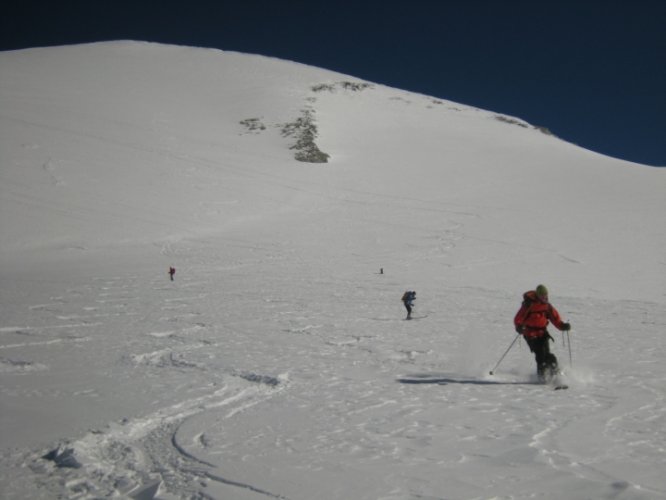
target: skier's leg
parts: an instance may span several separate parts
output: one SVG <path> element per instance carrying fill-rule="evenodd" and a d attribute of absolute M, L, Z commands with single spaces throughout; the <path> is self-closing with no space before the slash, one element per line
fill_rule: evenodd
<path fill-rule="evenodd" d="M 558 365 L 558 361 L 555 355 L 550 352 L 549 340 L 550 336 L 547 336 L 544 345 L 544 359 L 546 374 L 547 378 L 551 378 L 558 373 L 559 370 Z"/>
<path fill-rule="evenodd" d="M 546 373 L 547 361 L 546 354 L 548 347 L 547 343 L 548 341 L 547 337 L 538 337 L 530 339 L 528 343 L 534 355 L 537 368 L 537 375 L 540 381 L 545 381 L 546 377 Z"/>

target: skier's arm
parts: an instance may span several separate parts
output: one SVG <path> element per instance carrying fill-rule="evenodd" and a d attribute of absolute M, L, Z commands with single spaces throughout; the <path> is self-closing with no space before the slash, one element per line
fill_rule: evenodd
<path fill-rule="evenodd" d="M 548 318 L 553 324 L 556 328 L 562 331 L 568 331 L 570 328 L 570 324 L 563 322 L 558 311 L 551 305 L 548 312 Z"/>
<path fill-rule="evenodd" d="M 524 302 L 521 307 L 514 317 L 514 324 L 516 331 L 520 333 L 524 325 L 525 320 L 527 316 L 528 310 L 529 309 Z"/>

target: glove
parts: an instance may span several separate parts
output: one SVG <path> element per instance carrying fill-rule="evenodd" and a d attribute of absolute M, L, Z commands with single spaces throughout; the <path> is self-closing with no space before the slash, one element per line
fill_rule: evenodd
<path fill-rule="evenodd" d="M 563 323 L 561 326 L 561 330 L 564 331 L 570 331 L 571 329 L 571 325 L 568 323 Z"/>
<path fill-rule="evenodd" d="M 521 325 L 517 325 L 515 328 L 516 332 L 519 334 L 523 334 L 524 332 L 524 327 Z"/>

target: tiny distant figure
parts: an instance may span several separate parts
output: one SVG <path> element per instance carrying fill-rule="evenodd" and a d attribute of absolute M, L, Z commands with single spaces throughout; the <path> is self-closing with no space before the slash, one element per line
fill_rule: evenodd
<path fill-rule="evenodd" d="M 169 274 L 171 282 L 172 281 L 174 281 L 174 275 L 176 271 L 174 267 L 170 267 L 169 270 Z"/>
<path fill-rule="evenodd" d="M 380 268 L 380 274 L 384 274 L 384 272 L 383 268 Z"/>
<path fill-rule="evenodd" d="M 559 371 L 557 357 L 550 352 L 549 341 L 553 339 L 546 328 L 550 322 L 561 331 L 569 331 L 571 328 L 570 324 L 562 321 L 559 313 L 549 302 L 547 288 L 543 285 L 538 285 L 534 290 L 523 293 L 523 302 L 514 319 L 515 330 L 524 337 L 531 351 L 534 355 L 537 366 L 537 374 L 540 382 L 546 382 L 553 378 Z"/>
<path fill-rule="evenodd" d="M 410 321 L 414 301 L 416 298 L 416 291 L 405 291 L 401 299 L 405 306 L 407 310 L 407 315 L 406 319 Z"/>

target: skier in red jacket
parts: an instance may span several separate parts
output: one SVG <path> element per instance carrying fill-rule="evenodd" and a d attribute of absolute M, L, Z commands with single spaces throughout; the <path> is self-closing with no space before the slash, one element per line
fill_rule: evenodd
<path fill-rule="evenodd" d="M 572 328 L 569 323 L 563 322 L 557 310 L 548 302 L 548 289 L 543 285 L 538 285 L 535 290 L 524 293 L 521 307 L 515 316 L 514 321 L 516 331 L 524 337 L 530 349 L 534 353 L 537 366 L 537 373 L 540 380 L 545 381 L 553 377 L 558 371 L 558 364 L 556 356 L 550 352 L 549 342 L 552 338 L 547 330 L 549 321 L 557 328 L 562 331 L 568 331 Z"/>

